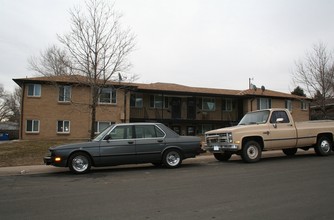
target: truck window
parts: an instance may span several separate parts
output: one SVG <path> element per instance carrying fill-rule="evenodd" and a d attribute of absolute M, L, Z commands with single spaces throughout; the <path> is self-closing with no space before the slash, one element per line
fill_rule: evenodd
<path fill-rule="evenodd" d="M 287 123 L 291 122 L 289 120 L 289 118 L 286 112 L 284 111 L 274 111 L 272 114 L 270 121 L 270 123 L 276 123 L 276 122 L 278 118 L 283 118 L 283 122 L 281 123 Z"/>

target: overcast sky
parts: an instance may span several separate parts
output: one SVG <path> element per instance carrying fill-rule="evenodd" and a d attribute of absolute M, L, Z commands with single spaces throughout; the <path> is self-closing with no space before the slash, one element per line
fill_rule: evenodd
<path fill-rule="evenodd" d="M 130 59 L 133 65 L 131 72 L 140 76 L 138 82 L 150 83 L 159 82 L 175 83 L 191 86 L 242 90 L 248 88 L 248 79 L 252 78 L 254 84 L 258 87 L 264 86 L 268 89 L 284 92 L 290 92 L 295 88 L 291 75 L 297 61 L 304 58 L 306 51 L 310 51 L 313 45 L 321 41 L 330 49 L 334 49 L 334 0 L 329 0 L 118 0 L 114 7 L 123 14 L 122 23 L 123 27 L 130 27 L 137 37 L 136 49 L 132 54 Z M 41 51 L 54 44 L 58 43 L 57 34 L 63 35 L 69 28 L 69 9 L 78 4 L 83 4 L 83 0 L 0 0 L 0 83 L 9 91 L 13 90 L 15 84 L 11 79 L 36 76 L 33 72 L 29 71 L 27 61 L 29 57 L 38 55 Z"/>

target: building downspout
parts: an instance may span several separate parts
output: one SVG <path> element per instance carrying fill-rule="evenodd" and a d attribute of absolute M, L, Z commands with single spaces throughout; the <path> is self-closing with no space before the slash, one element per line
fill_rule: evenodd
<path fill-rule="evenodd" d="M 19 131 L 20 129 L 19 135 L 19 139 L 22 140 L 23 134 L 23 119 L 24 105 L 25 89 L 25 85 L 26 84 L 22 83 L 21 101 L 21 107 L 20 120 Z"/>

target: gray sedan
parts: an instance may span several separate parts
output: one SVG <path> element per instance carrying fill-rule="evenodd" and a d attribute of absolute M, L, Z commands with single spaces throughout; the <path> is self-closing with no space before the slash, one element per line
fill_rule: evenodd
<path fill-rule="evenodd" d="M 74 173 L 85 173 L 89 171 L 92 166 L 98 167 L 105 166 L 110 166 L 127 164 L 151 163 L 157 166 L 165 166 L 168 168 L 175 168 L 180 166 L 183 159 L 194 157 L 201 153 L 201 141 L 199 137 L 191 136 L 180 136 L 163 124 L 159 123 L 129 123 L 125 124 L 116 124 L 112 125 L 101 133 L 93 140 L 89 142 L 71 144 L 58 146 L 49 148 L 50 154 L 49 156 L 44 157 L 44 163 L 48 165 L 53 165 L 59 167 L 68 167 Z"/>

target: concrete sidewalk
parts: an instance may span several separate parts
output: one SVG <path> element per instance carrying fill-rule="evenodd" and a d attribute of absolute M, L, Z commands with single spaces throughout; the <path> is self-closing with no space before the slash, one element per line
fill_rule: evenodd
<path fill-rule="evenodd" d="M 48 173 L 63 172 L 68 170 L 68 168 L 60 168 L 52 166 L 42 165 L 32 165 L 30 166 L 22 166 L 4 167 L 0 167 L 0 177 L 3 176 L 21 175 L 32 174 Z"/>

